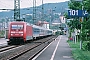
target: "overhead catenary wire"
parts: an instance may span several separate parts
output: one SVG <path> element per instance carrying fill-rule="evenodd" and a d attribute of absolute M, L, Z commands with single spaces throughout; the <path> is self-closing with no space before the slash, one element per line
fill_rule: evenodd
<path fill-rule="evenodd" d="M 33 5 L 33 4 L 32 0 L 20 0 L 21 4 L 21 8 L 23 8 L 32 7 Z M 24 6 L 24 4 L 25 4 L 25 5 Z"/>
<path fill-rule="evenodd" d="M 10 5 L 4 2 L 0 1 L 1 2 L 0 5 L 2 5 L 7 8 L 10 7 L 14 8 L 13 7 L 15 6 L 11 5 Z"/>
<path fill-rule="evenodd" d="M 33 7 L 33 1 L 32 0 L 28 0 L 29 2 L 27 3 L 30 3 Z"/>

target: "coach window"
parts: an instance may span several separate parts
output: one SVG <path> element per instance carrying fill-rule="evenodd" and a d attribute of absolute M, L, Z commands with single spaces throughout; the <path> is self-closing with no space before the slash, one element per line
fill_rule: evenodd
<path fill-rule="evenodd" d="M 33 29 L 36 34 L 37 30 L 36 32 L 37 29 L 35 28 Z"/>
<path fill-rule="evenodd" d="M 35 32 L 38 33 L 39 31 L 39 29 L 35 28 Z"/>

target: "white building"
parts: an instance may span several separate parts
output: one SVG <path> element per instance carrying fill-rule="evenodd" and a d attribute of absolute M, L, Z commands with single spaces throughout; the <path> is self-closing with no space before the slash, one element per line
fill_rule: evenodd
<path fill-rule="evenodd" d="M 45 21 L 44 20 L 43 27 L 49 29 L 49 23 Z"/>
<path fill-rule="evenodd" d="M 66 20 L 64 16 L 60 16 L 61 23 L 66 23 Z"/>

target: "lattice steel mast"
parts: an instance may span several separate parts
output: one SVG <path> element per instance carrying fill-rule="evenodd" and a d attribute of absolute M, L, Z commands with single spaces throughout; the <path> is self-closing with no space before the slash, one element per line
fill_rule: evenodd
<path fill-rule="evenodd" d="M 16 21 L 20 19 L 20 0 L 14 0 L 14 20 Z"/>
<path fill-rule="evenodd" d="M 36 0 L 33 0 L 33 24 L 37 23 L 36 22 Z"/>

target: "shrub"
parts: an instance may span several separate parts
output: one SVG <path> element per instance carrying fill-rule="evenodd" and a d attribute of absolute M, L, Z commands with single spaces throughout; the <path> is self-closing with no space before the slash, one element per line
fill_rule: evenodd
<path fill-rule="evenodd" d="M 82 48 L 84 50 L 90 51 L 90 42 L 88 41 L 83 41 Z"/>

